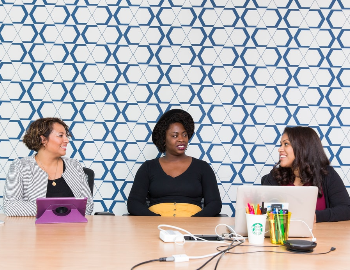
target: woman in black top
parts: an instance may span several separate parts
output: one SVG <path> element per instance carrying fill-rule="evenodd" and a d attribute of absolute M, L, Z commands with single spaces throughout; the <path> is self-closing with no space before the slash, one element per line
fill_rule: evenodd
<path fill-rule="evenodd" d="M 222 204 L 215 175 L 210 165 L 205 162 L 189 156 L 185 154 L 189 140 L 192 136 L 194 132 L 194 123 L 191 115 L 184 111 L 179 109 L 173 109 L 163 114 L 157 123 L 152 134 L 152 140 L 160 152 L 164 153 L 163 157 L 147 161 L 138 169 L 128 200 L 128 210 L 131 215 L 151 215 L 172 216 L 176 217 L 185 216 L 215 216 L 220 213 Z M 204 205 L 203 210 L 201 202 L 204 197 Z M 146 202 L 147 198 L 150 201 L 148 206 Z"/>
<path fill-rule="evenodd" d="M 319 191 L 316 207 L 315 222 L 350 220 L 350 197 L 341 178 L 330 164 L 322 146 L 321 141 L 316 132 L 311 127 L 298 127 L 286 127 L 281 140 L 281 146 L 279 149 L 279 161 L 275 167 L 271 170 L 270 174 L 264 176 L 261 181 L 262 185 L 308 186 L 317 186 Z"/>
<path fill-rule="evenodd" d="M 93 210 L 93 201 L 91 192 L 88 185 L 87 178 L 80 163 L 77 160 L 64 157 L 69 141 L 70 134 L 68 126 L 59 118 L 40 118 L 30 124 L 23 139 L 24 144 L 31 150 L 36 151 L 35 155 L 27 157 L 15 159 L 11 164 L 6 179 L 4 193 L 4 211 L 7 216 L 35 216 L 37 211 L 36 206 L 36 199 L 44 197 L 88 197 L 86 210 L 86 214 L 91 214 Z"/>

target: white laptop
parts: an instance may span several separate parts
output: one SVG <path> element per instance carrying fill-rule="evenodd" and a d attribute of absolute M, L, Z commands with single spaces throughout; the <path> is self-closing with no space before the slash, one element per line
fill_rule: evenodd
<path fill-rule="evenodd" d="M 235 221 L 234 230 L 239 234 L 243 236 L 247 236 L 246 213 L 246 209 L 247 203 L 259 204 L 266 203 L 288 203 L 288 211 L 291 212 L 291 218 L 289 232 L 289 237 L 312 237 L 312 236 L 307 226 L 302 221 L 292 221 L 295 220 L 303 220 L 311 229 L 313 228 L 316 205 L 317 202 L 318 188 L 314 186 L 262 186 L 240 185 L 237 190 L 237 195 L 235 211 Z M 269 229 L 268 223 L 266 223 L 266 231 L 270 230 Z M 269 236 L 268 232 L 265 236 Z"/>

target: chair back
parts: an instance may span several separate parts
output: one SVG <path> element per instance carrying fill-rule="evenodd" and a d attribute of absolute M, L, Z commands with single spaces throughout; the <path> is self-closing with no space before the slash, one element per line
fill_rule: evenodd
<path fill-rule="evenodd" d="M 88 179 L 88 184 L 91 191 L 93 197 L 94 178 L 95 174 L 93 170 L 89 168 L 83 167 L 84 173 L 87 175 Z M 106 212 L 95 212 L 94 215 L 104 215 L 115 216 L 115 214 L 114 213 Z"/>
<path fill-rule="evenodd" d="M 87 175 L 88 179 L 88 184 L 92 194 L 93 195 L 94 179 L 95 174 L 93 170 L 89 168 L 83 167 L 84 173 Z"/>

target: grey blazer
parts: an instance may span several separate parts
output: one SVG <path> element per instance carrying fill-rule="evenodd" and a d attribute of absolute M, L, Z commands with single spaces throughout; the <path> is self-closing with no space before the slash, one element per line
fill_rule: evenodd
<path fill-rule="evenodd" d="M 35 216 L 37 211 L 36 206 L 36 199 L 42 197 L 46 197 L 48 180 L 48 176 L 46 172 L 41 169 L 33 156 L 23 158 L 14 160 L 11 164 L 7 176 L 4 190 L 3 203 L 4 211 L 7 216 Z M 91 214 L 93 210 L 93 200 L 86 176 L 81 165 L 77 160 L 64 157 L 61 157 L 64 162 L 66 167 L 62 176 L 72 191 L 75 197 L 88 197 L 86 214 Z"/>

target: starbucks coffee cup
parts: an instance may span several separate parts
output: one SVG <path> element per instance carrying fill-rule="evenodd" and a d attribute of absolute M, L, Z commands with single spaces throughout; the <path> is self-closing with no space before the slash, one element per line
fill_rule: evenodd
<path fill-rule="evenodd" d="M 250 244 L 263 244 L 264 242 L 265 227 L 266 223 L 266 218 L 267 218 L 266 214 L 260 215 L 250 214 L 246 214 L 247 227 L 248 235 L 248 240 Z"/>

